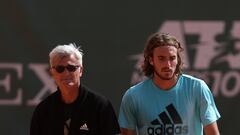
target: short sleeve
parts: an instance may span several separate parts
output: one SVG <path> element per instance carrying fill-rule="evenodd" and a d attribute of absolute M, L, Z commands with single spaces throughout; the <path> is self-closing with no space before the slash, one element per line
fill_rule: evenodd
<path fill-rule="evenodd" d="M 137 126 L 136 123 L 137 123 L 136 121 L 135 108 L 131 95 L 130 96 L 129 91 L 127 91 L 123 97 L 122 100 L 120 107 L 119 116 L 119 123 L 121 128 L 133 129 Z"/>
<path fill-rule="evenodd" d="M 201 81 L 200 84 L 200 95 L 199 100 L 201 100 L 197 102 L 199 102 L 200 110 L 200 118 L 202 122 L 203 125 L 205 126 L 212 123 L 216 121 L 220 118 L 220 115 L 215 104 L 213 96 L 209 88 L 205 82 L 203 81 Z"/>

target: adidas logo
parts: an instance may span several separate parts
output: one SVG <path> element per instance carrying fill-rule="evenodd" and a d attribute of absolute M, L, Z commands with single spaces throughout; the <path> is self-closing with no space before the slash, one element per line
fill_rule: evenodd
<path fill-rule="evenodd" d="M 166 107 L 166 111 L 160 113 L 156 119 L 151 122 L 152 125 L 155 125 L 152 127 L 148 127 L 147 130 L 148 135 L 166 135 L 183 134 L 187 134 L 188 132 L 188 126 L 183 124 L 182 120 L 179 114 L 175 108 L 173 104 L 171 104 Z M 159 120 L 160 118 L 160 122 Z"/>
<path fill-rule="evenodd" d="M 86 123 L 84 123 L 80 128 L 80 130 L 84 130 L 88 131 L 89 130 Z"/>

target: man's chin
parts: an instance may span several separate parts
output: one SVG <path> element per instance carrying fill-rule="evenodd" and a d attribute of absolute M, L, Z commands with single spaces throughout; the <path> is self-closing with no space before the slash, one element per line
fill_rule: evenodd
<path fill-rule="evenodd" d="M 174 75 L 166 74 L 168 75 L 161 76 L 159 77 L 163 80 L 170 80 L 174 78 Z"/>
<path fill-rule="evenodd" d="M 173 78 L 171 77 L 161 77 L 162 80 L 171 80 Z"/>

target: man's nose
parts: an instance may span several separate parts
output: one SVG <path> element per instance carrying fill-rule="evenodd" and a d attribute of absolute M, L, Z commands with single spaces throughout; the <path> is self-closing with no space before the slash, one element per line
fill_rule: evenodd
<path fill-rule="evenodd" d="M 170 66 L 171 64 L 170 60 L 166 60 L 165 63 L 166 66 Z"/>

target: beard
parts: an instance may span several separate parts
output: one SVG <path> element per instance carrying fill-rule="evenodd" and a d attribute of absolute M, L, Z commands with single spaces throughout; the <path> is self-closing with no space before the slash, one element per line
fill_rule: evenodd
<path fill-rule="evenodd" d="M 175 73 L 173 71 L 165 73 L 164 72 L 164 70 L 167 70 L 165 69 L 162 70 L 163 72 L 161 75 L 158 71 L 154 71 L 154 75 L 155 75 L 162 80 L 171 80 L 175 78 Z M 169 68 L 168 70 L 170 70 Z"/>

